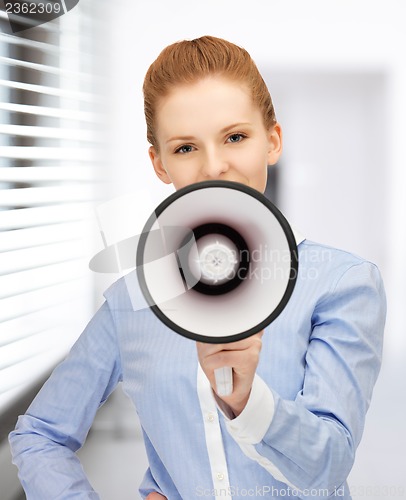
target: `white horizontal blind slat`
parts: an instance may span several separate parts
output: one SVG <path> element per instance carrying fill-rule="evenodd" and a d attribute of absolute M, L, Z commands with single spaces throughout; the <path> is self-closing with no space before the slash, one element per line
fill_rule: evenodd
<path fill-rule="evenodd" d="M 61 283 L 79 278 L 83 275 L 87 265 L 87 261 L 77 259 L 68 262 L 58 263 L 40 267 L 40 268 L 17 272 L 9 275 L 0 276 L 0 299 L 18 295 L 25 292 L 42 289 L 55 284 Z"/>
<path fill-rule="evenodd" d="M 0 56 L 0 64 L 5 64 L 13 66 L 13 67 L 18 66 L 23 68 L 50 74 L 55 75 L 65 75 L 69 77 L 75 78 L 79 78 L 82 80 L 88 80 L 91 76 L 87 73 L 70 71 L 57 67 L 25 61 L 15 59 L 7 57 Z"/>
<path fill-rule="evenodd" d="M 83 240 L 85 232 L 85 225 L 81 222 L 55 224 L 50 226 L 42 226 L 31 228 L 17 229 L 13 231 L 6 231 L 1 234 L 0 259 L 4 258 L 2 252 L 8 252 L 25 248 L 33 248 L 59 242 L 68 242 L 74 240 Z"/>
<path fill-rule="evenodd" d="M 43 85 L 29 84 L 16 81 L 12 81 L 0 80 L 0 86 L 12 89 L 16 89 L 53 96 L 63 97 L 88 102 L 92 102 L 98 100 L 92 95 L 87 93 L 81 92 L 70 91 L 69 89 L 61 89 Z"/>
<path fill-rule="evenodd" d="M 93 188 L 92 184 L 86 185 L 81 184 L 77 186 L 75 185 L 69 186 L 69 185 L 45 187 L 38 187 L 14 189 L 9 189 L 0 193 L 0 207 L 7 207 L 12 206 L 16 207 L 23 206 L 32 206 L 39 205 L 56 204 L 73 201 L 84 201 L 92 198 L 93 194 Z"/>
<path fill-rule="evenodd" d="M 2 102 L 0 102 L 0 110 L 34 115 L 38 116 L 42 116 L 72 120 L 94 123 L 96 122 L 96 114 L 82 111 L 59 108 L 55 108 L 43 106 L 36 106 Z"/>
<path fill-rule="evenodd" d="M 16 37 L 7 33 L 0 33 L 0 43 L 11 45 L 15 46 L 26 47 L 30 49 L 34 49 L 44 54 L 57 55 L 66 54 L 77 58 L 77 52 L 69 46 L 57 46 L 50 43 L 38 41 L 30 39 L 25 39 L 20 37 Z M 84 38 L 92 34 L 86 35 L 86 33 L 82 33 L 80 38 Z M 86 49 L 82 51 L 81 50 L 82 54 L 86 54 Z M 89 57 L 93 57 L 90 52 Z M 1 14 L 0 19 L 1 21 Z"/>
<path fill-rule="evenodd" d="M 37 268 L 51 264 L 60 263 L 83 257 L 83 241 L 77 240 L 68 242 L 66 241 L 45 245 L 0 253 L 0 276 L 31 269 Z"/>
<path fill-rule="evenodd" d="M 15 210 L 0 211 L 0 231 L 5 230 L 59 223 L 69 221 L 79 221 L 84 219 L 87 215 L 90 216 L 93 212 L 93 204 L 89 202 L 81 203 L 67 203 L 62 205 L 49 207 L 43 207 L 23 208 Z"/>
<path fill-rule="evenodd" d="M 40 160 L 65 160 L 92 161 L 94 157 L 94 151 L 78 148 L 66 148 L 40 147 L 0 147 L 0 157 L 4 158 L 17 159 Z"/>
<path fill-rule="evenodd" d="M 92 131 L 86 130 L 64 129 L 47 127 L 43 127 L 8 125 L 4 125 L 0 124 L 0 134 L 6 134 L 14 136 L 43 138 L 54 139 L 63 139 L 81 142 L 91 142 L 96 140 L 95 135 Z"/>
<path fill-rule="evenodd" d="M 26 47 L 30 49 L 37 49 L 37 50 L 47 54 L 59 55 L 61 51 L 60 47 L 56 46 L 52 44 L 14 36 L 7 33 L 0 33 L 0 43 L 7 44 L 15 46 Z M 0 17 L 1 20 L 1 14 Z"/>
<path fill-rule="evenodd" d="M 67 167 L 26 167 L 14 168 L 0 167 L 0 182 L 33 182 L 70 181 L 91 181 L 95 178 L 96 170 L 93 166 L 83 166 L 79 167 L 75 166 Z"/>

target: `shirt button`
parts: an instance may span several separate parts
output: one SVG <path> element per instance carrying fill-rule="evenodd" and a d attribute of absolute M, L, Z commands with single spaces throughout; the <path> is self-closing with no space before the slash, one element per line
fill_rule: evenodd
<path fill-rule="evenodd" d="M 210 413 L 207 415 L 207 419 L 209 422 L 213 422 L 215 418 L 215 417 L 214 413 Z"/>
<path fill-rule="evenodd" d="M 216 474 L 216 478 L 220 481 L 224 480 L 224 474 L 219 472 L 219 473 Z"/>

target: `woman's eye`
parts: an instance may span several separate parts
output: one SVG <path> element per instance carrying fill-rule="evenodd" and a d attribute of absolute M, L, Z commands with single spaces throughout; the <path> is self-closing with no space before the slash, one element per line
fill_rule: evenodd
<path fill-rule="evenodd" d="M 193 146 L 189 145 L 183 145 L 181 146 L 175 150 L 175 153 L 186 154 L 184 153 L 189 153 L 193 151 Z"/>
<path fill-rule="evenodd" d="M 231 135 L 230 135 L 227 140 L 228 142 L 233 143 L 237 143 L 242 141 L 246 136 L 240 133 L 236 133 Z"/>

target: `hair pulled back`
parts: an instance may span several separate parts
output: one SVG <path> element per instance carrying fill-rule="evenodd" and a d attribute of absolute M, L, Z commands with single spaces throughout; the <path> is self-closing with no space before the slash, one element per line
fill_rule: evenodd
<path fill-rule="evenodd" d="M 211 36 L 205 36 L 192 40 L 183 40 L 170 45 L 163 50 L 149 68 L 145 77 L 143 88 L 144 98 L 144 109 L 147 127 L 147 140 L 158 150 L 156 131 L 156 114 L 159 101 L 168 95 L 176 86 L 195 83 L 203 78 L 211 76 L 220 76 L 239 83 L 245 84 L 252 94 L 253 101 L 261 111 L 266 129 L 270 128 L 276 121 L 272 100 L 268 89 L 256 65 L 246 50 L 228 41 Z"/>

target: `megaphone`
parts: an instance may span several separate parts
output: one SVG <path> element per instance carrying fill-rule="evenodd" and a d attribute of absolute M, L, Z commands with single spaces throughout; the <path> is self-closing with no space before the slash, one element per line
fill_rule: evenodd
<path fill-rule="evenodd" d="M 136 269 L 141 290 L 150 308 L 166 326 L 185 337 L 201 342 L 218 343 L 228 343 L 244 339 L 260 331 L 276 319 L 286 305 L 293 291 L 298 273 L 298 259 L 296 242 L 292 229 L 283 215 L 267 198 L 257 191 L 242 184 L 226 181 L 204 181 L 182 188 L 163 201 L 155 210 L 146 223 L 138 242 L 136 258 Z M 218 395 L 223 396 L 232 393 L 232 371 L 229 366 L 215 371 Z"/>

